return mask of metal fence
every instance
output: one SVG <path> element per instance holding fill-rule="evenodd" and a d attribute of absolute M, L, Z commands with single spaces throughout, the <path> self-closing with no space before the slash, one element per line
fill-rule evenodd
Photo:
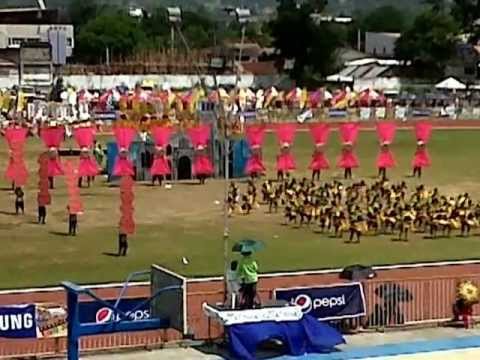
<path fill-rule="evenodd" d="M 364 285 L 367 307 L 367 316 L 364 320 L 364 327 L 384 327 L 408 325 L 422 323 L 432 323 L 445 321 L 453 318 L 453 308 L 456 298 L 456 289 L 459 282 L 463 280 L 470 280 L 478 284 L 480 280 L 479 274 L 460 278 L 450 277 L 431 279 L 414 279 L 388 282 L 382 281 L 368 281 Z M 480 314 L 479 308 L 474 305 L 474 315 Z"/>
<path fill-rule="evenodd" d="M 455 302 L 457 285 L 460 281 L 469 280 L 480 285 L 480 275 L 467 275 L 430 278 L 415 278 L 389 281 L 381 280 L 368 280 L 363 283 L 367 310 L 367 315 L 358 322 L 365 328 L 376 329 L 407 326 L 415 324 L 428 323 L 434 325 L 453 318 L 453 307 Z M 146 348 L 158 346 L 167 341 L 180 338 L 177 332 L 161 330 L 136 333 L 124 333 L 82 338 L 81 349 L 87 351 L 128 348 Z M 188 323 L 191 330 L 200 338 L 214 338 L 220 335 L 222 330 L 220 326 L 214 322 L 208 322 L 200 309 L 203 302 L 215 303 L 223 299 L 223 290 L 216 287 L 207 291 L 197 291 L 188 293 L 189 314 Z M 12 358 L 32 356 L 61 355 L 66 352 L 66 338 L 50 338 L 34 340 L 10 340 L 0 339 L 0 358 Z M 263 300 L 272 299 L 275 288 L 260 284 L 259 294 Z M 480 306 L 474 305 L 474 316 L 480 316 Z M 318 280 L 311 279 L 311 286 L 318 286 Z M 202 324 L 209 323 L 204 329 Z"/>

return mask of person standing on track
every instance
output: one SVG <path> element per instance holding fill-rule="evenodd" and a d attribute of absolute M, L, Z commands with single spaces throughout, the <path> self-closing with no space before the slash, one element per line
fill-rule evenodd
<path fill-rule="evenodd" d="M 15 212 L 17 216 L 21 212 L 23 216 L 24 214 L 24 193 L 21 187 L 16 187 L 15 190 Z"/>
<path fill-rule="evenodd" d="M 69 228 L 68 235 L 72 236 L 76 236 L 77 231 L 78 217 L 77 213 L 70 211 L 70 209 L 68 206 L 67 208 L 69 216 Z"/>
<path fill-rule="evenodd" d="M 127 255 L 128 247 L 128 236 L 126 233 L 120 232 L 118 238 L 118 256 L 125 256 Z"/>

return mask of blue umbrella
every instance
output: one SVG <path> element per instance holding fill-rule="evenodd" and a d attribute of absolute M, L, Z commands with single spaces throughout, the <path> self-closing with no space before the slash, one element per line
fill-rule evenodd
<path fill-rule="evenodd" d="M 233 253 L 234 252 L 245 253 L 251 253 L 260 251 L 264 249 L 265 245 L 263 241 L 256 240 L 250 239 L 244 239 L 244 240 L 237 241 L 232 248 Z"/>

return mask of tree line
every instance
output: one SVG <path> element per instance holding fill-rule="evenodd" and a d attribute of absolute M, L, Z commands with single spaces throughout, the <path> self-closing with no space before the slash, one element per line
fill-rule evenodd
<path fill-rule="evenodd" d="M 319 21 L 310 15 L 325 12 L 328 0 L 277 0 L 277 13 L 272 19 L 260 19 L 247 25 L 246 38 L 261 45 L 275 47 L 280 57 L 294 60 L 290 75 L 300 84 L 317 83 L 330 74 L 340 65 L 336 60 L 339 48 L 357 46 L 358 32 L 397 32 L 402 34 L 396 44 L 395 55 L 398 59 L 411 61 L 416 76 L 440 77 L 446 65 L 455 55 L 455 48 L 459 41 L 459 35 L 463 33 L 469 42 L 476 43 L 480 36 L 480 0 L 424 0 L 424 5 L 420 11 L 412 12 L 392 6 L 382 6 L 367 12 L 357 11 L 353 16 L 353 22 L 347 25 Z M 104 61 L 106 47 L 114 57 L 126 57 L 142 50 L 166 49 L 170 47 L 170 27 L 165 8 L 157 7 L 141 18 L 130 17 L 127 9 L 95 1 L 73 0 L 69 8 L 70 16 L 75 26 L 76 36 L 75 62 L 98 63 Z M 240 25 L 232 18 L 225 17 L 221 19 L 207 9 L 200 6 L 195 10 L 184 10 L 181 26 L 182 31 L 191 48 L 200 49 L 220 45 L 226 41 L 238 41 L 240 37 Z"/>
<path fill-rule="evenodd" d="M 131 17 L 127 8 L 95 1 L 73 0 L 68 10 L 70 17 L 75 28 L 75 57 L 73 61 L 90 64 L 97 64 L 105 61 L 107 47 L 112 58 L 125 58 L 141 51 L 169 49 L 171 45 L 171 25 L 168 20 L 166 8 L 159 6 L 139 17 Z M 228 40 L 235 41 L 240 38 L 240 25 L 226 16 L 219 22 L 207 8 L 199 6 L 196 10 L 183 10 L 180 28 L 191 49 L 200 49 L 218 46 Z M 262 45 L 267 45 L 271 42 L 264 28 L 264 23 L 252 23 L 247 26 L 246 37 L 260 43 Z M 181 51 L 185 48 L 180 37 L 176 35 L 175 46 Z"/>

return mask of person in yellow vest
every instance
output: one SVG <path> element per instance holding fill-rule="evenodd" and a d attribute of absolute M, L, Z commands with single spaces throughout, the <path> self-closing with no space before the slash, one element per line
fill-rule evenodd
<path fill-rule="evenodd" d="M 258 269 L 258 265 L 252 256 L 252 252 L 241 252 L 242 257 L 238 266 L 238 277 L 240 281 L 241 285 L 241 289 L 242 299 L 240 305 L 241 309 L 253 309 L 255 306 L 255 300 L 257 296 Z"/>

